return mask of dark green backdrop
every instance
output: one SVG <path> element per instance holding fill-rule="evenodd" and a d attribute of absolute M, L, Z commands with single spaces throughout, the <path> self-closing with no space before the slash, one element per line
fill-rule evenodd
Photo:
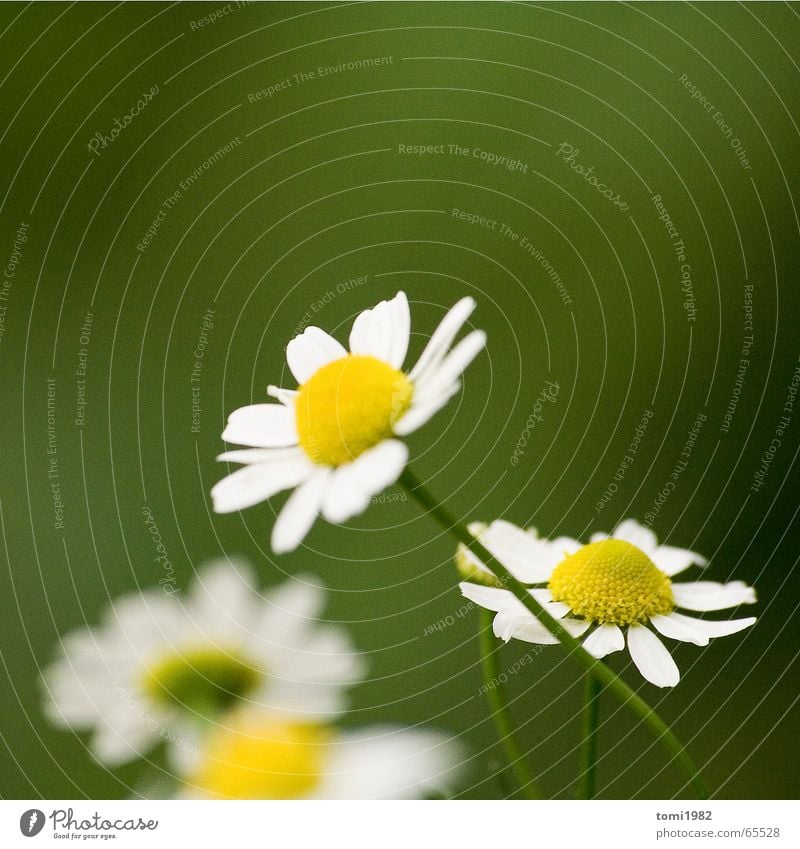
<path fill-rule="evenodd" d="M 0 478 L 2 551 L 0 642 L 6 680 L 0 690 L 0 787 L 5 797 L 113 797 L 130 795 L 143 775 L 141 763 L 109 774 L 88 757 L 84 739 L 49 728 L 41 714 L 38 668 L 53 657 L 59 634 L 97 616 L 111 596 L 163 578 L 141 511 L 151 508 L 183 588 L 203 560 L 226 552 L 249 556 L 267 586 L 300 569 L 316 571 L 331 589 L 329 618 L 347 623 L 371 662 L 371 679 L 356 689 L 349 724 L 381 721 L 438 725 L 462 736 L 474 754 L 465 796 L 500 796 L 499 753 L 479 689 L 475 611 L 462 616 L 450 541 L 397 494 L 341 528 L 318 523 L 297 553 L 275 558 L 267 546 L 277 501 L 229 517 L 210 514 L 209 488 L 225 471 L 214 460 L 227 412 L 264 396 L 266 384 L 288 380 L 283 347 L 308 317 L 344 340 L 354 314 L 403 287 L 412 301 L 415 357 L 446 307 L 467 293 L 479 301 L 473 324 L 488 330 L 488 349 L 468 372 L 463 391 L 433 423 L 410 438 L 412 468 L 465 519 L 504 518 L 580 537 L 648 513 L 660 538 L 708 554 L 711 579 L 742 578 L 758 587 L 760 623 L 745 634 L 675 651 L 684 677 L 673 693 L 646 686 L 622 658 L 611 661 L 676 726 L 720 797 L 795 797 L 800 787 L 797 765 L 797 458 L 800 409 L 784 410 L 797 365 L 800 8 L 788 4 L 191 4 L 9 4 L 0 9 L 2 339 L 3 474 Z M 548 648 L 514 675 L 509 685 L 520 733 L 552 794 L 569 795 L 575 775 L 581 682 L 558 648 Z M 612 701 L 603 704 L 600 779 L 606 797 L 668 797 L 682 792 L 682 780 Z M 560 387 L 532 429 L 525 426 L 548 379 Z M 203 316 L 214 310 L 198 380 L 191 382 Z M 614 477 L 648 410 L 652 415 L 625 474 Z M 688 443 L 694 445 L 668 496 L 653 509 Z M 509 669 L 529 648 L 518 642 L 502 652 Z M 439 146 L 422 156 L 405 148 Z"/>

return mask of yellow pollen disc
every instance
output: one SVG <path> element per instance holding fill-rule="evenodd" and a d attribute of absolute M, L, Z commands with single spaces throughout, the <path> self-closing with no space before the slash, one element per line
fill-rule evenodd
<path fill-rule="evenodd" d="M 566 557 L 553 571 L 549 584 L 554 600 L 568 604 L 574 614 L 601 624 L 629 625 L 645 620 L 651 616 L 668 614 L 674 606 L 670 577 L 659 570 L 646 554 L 634 545 L 621 540 L 608 539 L 584 546 L 576 553 Z"/>
<path fill-rule="evenodd" d="M 190 780 L 191 791 L 214 797 L 237 799 L 292 799 L 305 796 L 318 784 L 331 734 L 326 727 L 309 724 L 283 724 L 258 717 L 235 718 L 229 715 L 211 732 L 204 749 L 201 766 Z"/>
<path fill-rule="evenodd" d="M 409 408 L 413 392 L 413 385 L 406 375 L 374 357 L 361 355 L 349 355 L 322 367 L 300 387 L 296 402 L 296 424 L 301 446 L 313 462 L 328 466 L 337 466 L 347 463 L 392 434 L 393 426 Z"/>

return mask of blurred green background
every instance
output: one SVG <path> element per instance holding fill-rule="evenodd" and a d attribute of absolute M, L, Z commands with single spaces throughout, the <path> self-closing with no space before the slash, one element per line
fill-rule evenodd
<path fill-rule="evenodd" d="M 759 589 L 758 626 L 703 649 L 682 644 L 675 651 L 684 679 L 671 693 L 646 685 L 620 654 L 610 661 L 676 727 L 720 798 L 798 796 L 798 435 L 800 408 L 784 409 L 797 358 L 800 21 L 792 4 L 227 4 L 5 4 L 0 8 L 2 126 L 0 348 L 4 443 L 0 490 L 2 653 L 0 788 L 4 797 L 125 798 L 142 782 L 143 763 L 109 772 L 90 759 L 83 738 L 50 728 L 42 715 L 38 669 L 55 656 L 59 634 L 97 618 L 113 596 L 162 578 L 141 510 L 151 508 L 183 589 L 200 563 L 223 552 L 247 555 L 269 586 L 299 571 L 315 571 L 331 590 L 328 618 L 347 624 L 371 663 L 370 679 L 356 688 L 346 724 L 389 722 L 438 726 L 460 736 L 472 751 L 465 797 L 505 796 L 500 754 L 480 690 L 476 611 L 462 615 L 450 541 L 402 495 L 387 498 L 343 528 L 318 522 L 300 551 L 276 558 L 267 541 L 281 499 L 227 517 L 210 513 L 209 489 L 226 471 L 214 460 L 227 413 L 264 397 L 267 383 L 292 383 L 283 358 L 286 343 L 308 319 L 345 340 L 354 314 L 403 287 L 412 301 L 412 363 L 447 306 L 469 293 L 479 301 L 472 323 L 488 330 L 488 349 L 467 372 L 462 394 L 410 440 L 412 467 L 465 520 L 504 518 L 582 539 L 629 516 L 650 520 L 660 538 L 710 556 L 709 579 L 742 578 Z M 559 648 L 548 648 L 510 677 L 509 689 L 520 736 L 551 795 L 574 792 L 582 682 Z M 611 699 L 603 703 L 599 776 L 603 797 L 684 796 L 682 777 Z M 687 465 L 663 503 L 654 508 L 702 415 Z M 525 425 L 547 380 L 560 386 L 533 429 Z M 214 310 L 198 381 L 190 381 L 204 315 Z M 647 412 L 653 414 L 621 480 L 615 475 Z M 532 648 L 518 642 L 503 649 L 501 667 L 509 669 Z M 761 486 L 754 477 L 787 414 Z M 54 511 L 52 483 L 59 485 L 64 516 Z M 594 175 L 618 200 L 604 196 L 586 177 Z M 420 156 L 405 149 L 418 145 L 442 146 Z M 512 170 L 480 153 L 519 161 Z"/>

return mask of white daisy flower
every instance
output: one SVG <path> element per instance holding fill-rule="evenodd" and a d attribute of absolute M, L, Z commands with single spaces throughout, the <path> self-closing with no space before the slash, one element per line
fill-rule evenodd
<path fill-rule="evenodd" d="M 182 797 L 212 799 L 412 799 L 451 791 L 465 756 L 459 744 L 443 733 L 436 730 L 387 726 L 375 726 L 354 730 L 342 730 L 319 724 L 283 724 L 270 715 L 243 709 L 225 717 L 203 740 L 187 769 Z"/>
<path fill-rule="evenodd" d="M 730 620 L 711 620 L 689 616 L 679 611 L 708 612 L 756 602 L 755 590 L 739 580 L 723 584 L 709 581 L 673 582 L 672 578 L 692 565 L 705 566 L 707 561 L 696 552 L 659 544 L 653 531 L 627 519 L 609 536 L 601 533 L 593 535 L 588 546 L 571 539 L 544 540 L 505 521 L 495 521 L 481 533 L 482 525 L 471 528 L 488 550 L 522 583 L 543 585 L 529 591 L 573 637 L 584 637 L 583 647 L 597 659 L 625 648 L 626 643 L 632 659 L 644 678 L 659 687 L 675 686 L 681 676 L 673 658 L 654 630 L 664 637 L 703 646 L 712 638 L 736 633 L 754 624 L 755 617 Z M 493 626 L 495 635 L 507 641 L 513 638 L 540 644 L 554 644 L 558 642 L 509 590 L 492 585 L 491 574 L 467 548 L 460 547 L 458 557 L 462 574 L 472 569 L 471 581 L 460 584 L 464 596 L 497 614 Z"/>
<path fill-rule="evenodd" d="M 319 327 L 308 327 L 287 346 L 287 364 L 299 385 L 297 391 L 270 386 L 267 392 L 281 403 L 244 406 L 231 414 L 221 438 L 249 448 L 225 452 L 216 459 L 245 464 L 211 489 L 215 512 L 232 513 L 268 499 L 280 491 L 296 488 L 278 517 L 272 533 L 272 548 L 277 552 L 291 551 L 300 544 L 320 512 L 329 521 L 339 524 L 364 511 L 372 497 L 397 480 L 407 461 L 408 449 L 400 439 L 418 429 L 446 404 L 460 387 L 460 376 L 485 343 L 485 333 L 475 329 L 452 348 L 453 341 L 475 307 L 473 298 L 463 298 L 444 317 L 414 367 L 407 373 L 402 370 L 410 339 L 410 314 L 406 294 L 401 291 L 395 297 L 361 313 L 355 320 L 349 337 L 349 351 Z"/>
<path fill-rule="evenodd" d="M 343 629 L 317 622 L 325 600 L 324 589 L 302 576 L 262 594 L 257 591 L 252 571 L 243 563 L 214 562 L 199 573 L 185 600 L 153 588 L 119 598 L 108 608 L 99 627 L 76 630 L 62 640 L 63 655 L 44 672 L 47 717 L 60 726 L 92 732 L 91 749 L 97 760 L 112 766 L 140 756 L 162 739 L 172 743 L 172 749 L 185 748 L 185 734 L 173 734 L 175 728 L 209 718 L 239 702 L 259 706 L 297 722 L 332 718 L 344 709 L 344 688 L 363 677 L 363 664 Z"/>

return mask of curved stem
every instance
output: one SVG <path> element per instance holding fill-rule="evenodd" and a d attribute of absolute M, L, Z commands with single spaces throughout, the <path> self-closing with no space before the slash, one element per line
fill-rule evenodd
<path fill-rule="evenodd" d="M 524 759 L 513 733 L 498 662 L 498 647 L 492 631 L 492 612 L 481 608 L 480 644 L 482 669 L 485 681 L 486 693 L 498 737 L 503 747 L 507 761 L 513 770 L 520 787 L 527 799 L 541 798 L 535 778 Z"/>
<path fill-rule="evenodd" d="M 580 643 L 561 626 L 530 593 L 527 587 L 515 578 L 477 539 L 472 536 L 464 524 L 458 521 L 436 500 L 428 492 L 407 466 L 399 480 L 413 498 L 432 515 L 448 533 L 472 551 L 499 580 L 502 585 L 515 595 L 526 608 L 567 650 L 570 657 L 586 669 L 598 681 L 609 689 L 621 702 L 643 721 L 656 738 L 686 774 L 697 798 L 708 799 L 708 792 L 703 779 L 688 753 L 675 735 L 654 710 L 608 667 L 596 659 L 583 648 Z"/>
<path fill-rule="evenodd" d="M 583 740 L 581 754 L 581 769 L 578 798 L 583 799 L 590 799 L 594 797 L 596 788 L 597 731 L 600 695 L 602 686 L 592 674 L 586 674 L 585 697 L 583 716 Z"/>

